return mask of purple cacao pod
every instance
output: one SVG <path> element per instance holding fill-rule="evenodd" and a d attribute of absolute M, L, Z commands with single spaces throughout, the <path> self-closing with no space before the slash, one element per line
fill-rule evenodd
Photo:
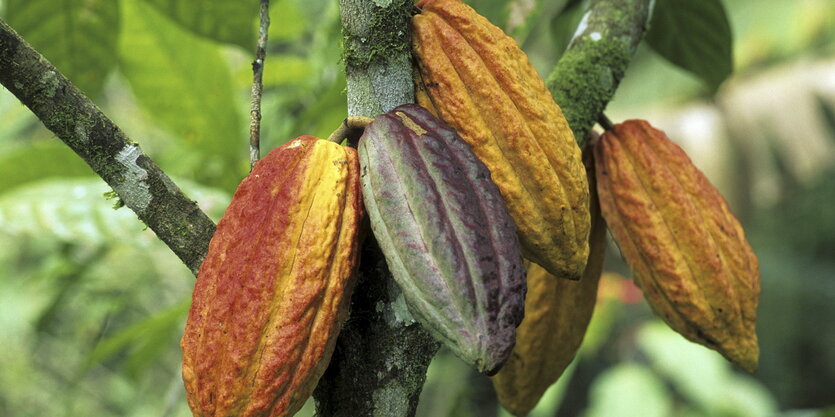
<path fill-rule="evenodd" d="M 496 185 L 492 182 L 489 171 L 456 132 L 419 105 L 407 104 L 379 116 L 365 130 L 358 145 L 364 201 L 373 231 L 395 280 L 402 290 L 409 310 L 435 338 L 442 342 L 458 356 L 485 374 L 494 374 L 507 359 L 515 343 L 515 329 L 522 320 L 526 287 L 523 261 L 514 223 Z"/>

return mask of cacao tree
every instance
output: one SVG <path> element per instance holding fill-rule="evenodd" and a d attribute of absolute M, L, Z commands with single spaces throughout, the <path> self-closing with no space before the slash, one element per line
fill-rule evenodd
<path fill-rule="evenodd" d="M 113 64 L 67 66 L 69 78 L 26 41 L 27 17 L 40 2 L 8 1 L 0 30 L 0 82 L 106 182 L 125 205 L 172 250 L 192 273 L 198 274 L 216 229 L 213 220 L 140 147 L 89 99 L 107 88 L 103 80 Z M 582 15 L 564 51 L 560 50 L 545 85 L 564 113 L 567 124 L 551 127 L 562 139 L 574 137 L 579 147 L 569 142 L 574 171 L 560 172 L 563 184 L 584 185 L 587 171 L 582 168 L 579 148 L 585 145 L 596 122 L 611 130 L 611 126 L 603 114 L 640 43 L 645 41 L 661 55 L 703 79 L 709 90 L 715 90 L 731 72 L 729 28 L 721 1 L 674 0 L 595 0 L 559 2 L 560 9 Z M 433 335 L 405 313 L 400 289 L 395 283 L 399 271 L 390 268 L 377 241 L 367 238 L 359 253 L 358 285 L 350 302 L 350 315 L 330 348 L 334 353 L 313 394 L 319 416 L 414 416 L 429 364 L 440 346 Z M 413 36 L 418 36 L 411 22 L 417 11 L 411 0 L 340 0 L 342 60 L 346 91 L 347 116 L 375 117 L 409 103 L 429 104 L 415 95 L 416 58 L 427 74 L 436 71 L 435 78 L 424 77 L 423 82 L 433 83 L 444 76 L 443 70 L 428 69 L 427 59 L 412 51 Z M 105 34 L 108 16 L 119 15 L 119 8 L 147 9 L 166 16 L 192 32 L 252 49 L 258 30 L 240 31 L 252 22 L 259 10 L 256 3 L 206 2 L 200 12 L 188 9 L 179 2 L 126 0 L 90 2 L 79 16 L 93 15 L 102 19 L 99 27 Z M 549 272 L 577 278 L 590 270 L 583 267 L 589 251 L 588 229 L 561 254 L 525 255 L 544 265 Z M 177 119 L 176 110 L 167 109 L 162 123 L 194 136 L 196 146 L 208 146 L 210 153 L 224 147 L 245 147 L 245 143 L 201 143 L 201 119 L 188 126 Z M 119 60 L 130 83 L 153 83 L 141 74 L 143 57 L 124 54 Z M 116 47 L 115 38 L 106 37 L 79 62 L 107 62 Z M 267 25 L 262 18 L 260 46 L 253 66 L 257 72 L 271 63 L 271 56 L 262 54 Z M 551 224 L 563 214 L 542 205 L 519 210 L 543 214 L 538 223 Z M 217 62 L 188 62 L 188 52 L 183 52 L 185 63 L 176 63 L 179 53 L 169 55 L 173 71 L 191 66 L 225 65 L 217 55 Z M 207 117 L 227 117 L 234 126 L 238 118 L 233 110 L 207 108 Z M 591 237 L 601 241 L 605 228 L 592 213 Z M 247 159 L 225 153 L 218 163 L 237 167 Z M 182 105 L 202 109 L 200 97 L 182 97 Z M 204 171 L 205 179 L 236 186 L 240 179 L 216 178 Z M 323 33 L 324 43 L 332 46 L 340 42 L 339 33 Z M 536 1 L 523 17 L 529 19 L 548 2 Z M 253 110 L 251 131 L 260 129 L 261 110 Z M 577 290 L 595 293 L 600 264 L 596 264 L 592 287 Z M 523 38 L 530 25 L 516 23 L 516 37 Z M 568 152 L 556 151 L 545 162 L 554 164 Z M 588 220 L 589 214 L 578 208 L 570 217 Z M 57 60 L 77 62 L 56 52 L 49 51 Z M 711 36 L 698 31 L 704 21 L 709 25 Z M 473 5 L 486 11 L 497 10 L 477 1 Z M 208 88 L 228 89 L 222 79 Z M 491 108 L 503 122 L 502 105 Z M 186 51 L 193 45 L 169 45 L 174 49 Z M 130 50 L 130 39 L 121 39 L 123 50 Z M 511 25 L 504 13 L 493 17 Z M 142 97 L 154 108 L 154 96 Z M 256 160 L 258 155 L 257 141 L 251 149 Z M 197 360 L 186 355 L 190 368 Z M 514 7 L 524 7 L 524 1 L 513 2 Z M 446 110 L 439 107 L 434 110 L 443 115 Z M 517 220 L 520 229 L 529 226 Z M 187 76 L 177 82 L 190 83 Z M 289 65 L 279 59 L 275 65 Z M 454 126 L 461 133 L 466 126 Z M 523 240 L 523 246 L 537 245 Z M 501 376 L 494 383 L 502 387 Z M 299 409 L 298 400 L 290 408 Z"/>

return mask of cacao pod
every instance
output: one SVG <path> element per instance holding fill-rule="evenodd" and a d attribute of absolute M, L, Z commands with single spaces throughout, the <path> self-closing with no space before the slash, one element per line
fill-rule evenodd
<path fill-rule="evenodd" d="M 598 188 L 602 212 L 636 281 L 655 313 L 686 338 L 718 351 L 728 359 L 751 373 L 757 368 L 759 352 L 755 330 L 756 310 L 760 288 L 757 258 L 746 240 L 743 229 L 720 194 L 694 165 L 682 149 L 667 138 L 665 134 L 641 120 L 630 120 L 618 125 L 603 135 L 595 148 Z"/>
<path fill-rule="evenodd" d="M 499 372 L 491 379 L 500 404 L 515 416 L 526 416 L 536 405 L 544 393 L 562 374 L 574 357 L 582 342 L 596 304 L 598 284 L 601 275 L 606 247 L 606 224 L 601 215 L 594 186 L 594 172 L 590 147 L 584 154 L 591 188 L 590 211 L 592 220 L 590 236 L 590 254 L 583 276 L 579 281 L 557 279 L 540 266 L 532 263 L 527 264 L 527 282 L 528 290 L 525 302 L 525 317 L 517 330 L 517 341 L 511 356 Z"/>
<path fill-rule="evenodd" d="M 449 128 L 423 108 L 413 105 L 404 105 L 378 117 L 365 129 L 358 146 L 364 200 L 372 229 L 394 278 L 402 290 L 409 310 L 434 337 L 446 345 L 457 355 L 483 373 L 493 373 L 504 363 L 515 343 L 515 329 L 523 317 L 525 285 L 523 263 L 514 224 L 486 167 L 477 159 L 468 145 Z"/>
<path fill-rule="evenodd" d="M 459 0 L 428 0 L 417 3 L 423 11 L 412 18 L 413 48 L 423 81 L 416 89 L 418 103 L 431 110 L 457 131 L 489 169 L 517 225 L 524 255 L 556 276 L 577 280 L 582 275 L 588 255 L 588 239 L 590 226 L 588 185 L 581 160 L 581 152 L 563 115 L 539 76 L 515 41 Z"/>
<path fill-rule="evenodd" d="M 310 136 L 302 136 L 272 151 L 257 163 L 249 176 L 241 183 L 217 228 L 199 272 L 181 345 L 183 352 L 183 375 L 189 404 L 195 416 L 218 417 L 270 416 L 292 416 L 309 397 L 330 360 L 339 330 L 347 315 L 359 252 L 359 233 L 363 212 L 359 181 L 359 167 L 356 150 Z"/>

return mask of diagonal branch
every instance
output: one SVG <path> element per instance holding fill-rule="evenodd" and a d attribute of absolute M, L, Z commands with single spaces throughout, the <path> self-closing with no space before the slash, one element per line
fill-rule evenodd
<path fill-rule="evenodd" d="M 581 148 L 588 133 L 613 96 L 647 28 L 650 11 L 650 0 L 592 0 L 590 8 L 584 16 L 569 46 L 555 67 L 547 81 L 547 85 L 555 99 L 562 109 Z"/>
<path fill-rule="evenodd" d="M 0 19 L 0 83 L 10 91 L 42 121 L 44 125 L 81 157 L 114 189 L 124 203 L 167 244 L 195 275 L 206 253 L 215 225 L 172 181 L 155 163 L 110 120 L 101 111 L 98 107 L 4 22 Z"/>

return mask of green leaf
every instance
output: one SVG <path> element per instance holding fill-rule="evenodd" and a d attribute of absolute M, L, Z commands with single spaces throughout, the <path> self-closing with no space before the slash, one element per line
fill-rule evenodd
<path fill-rule="evenodd" d="M 242 2 L 225 0 L 141 0 L 152 5 L 167 17 L 193 33 L 221 42 L 236 44 L 248 50 L 254 50 L 256 32 L 254 32 L 252 23 L 259 14 L 259 1 Z"/>
<path fill-rule="evenodd" d="M 504 28 L 507 24 L 509 13 L 509 6 L 510 0 L 466 0 L 465 2 L 475 9 L 479 14 L 487 18 L 490 22 L 499 27 Z"/>
<path fill-rule="evenodd" d="M 196 151 L 222 159 L 222 167 L 213 171 L 208 181 L 224 177 L 238 160 L 245 158 L 246 131 L 242 126 L 232 86 L 232 75 L 216 44 L 188 33 L 144 3 L 133 0 L 126 0 L 123 4 L 124 16 L 123 33 L 119 48 L 121 68 L 129 82 L 137 100 L 153 119 L 180 137 L 182 141 Z M 216 161 L 209 160 L 205 166 L 217 165 Z"/>
<path fill-rule="evenodd" d="M 279 41 L 292 41 L 297 39 L 305 33 L 306 25 L 306 19 L 297 5 L 291 0 L 280 0 L 270 2 L 270 24 L 268 32 L 268 41 L 272 42 Z M 257 31 L 257 23 L 252 29 Z M 269 64 L 270 57 L 269 54 L 267 59 Z"/>
<path fill-rule="evenodd" d="M 119 2 L 112 0 L 7 0 L 5 20 L 13 28 L 37 50 L 59 69 L 64 75 L 89 96 L 94 97 L 101 92 L 106 76 L 116 62 L 116 48 L 120 25 Z"/>
<path fill-rule="evenodd" d="M 0 231 L 18 236 L 45 237 L 82 244 L 97 245 L 130 240 L 132 245 L 143 245 L 156 244 L 158 240 L 152 231 L 148 230 L 130 209 L 113 210 L 113 202 L 106 201 L 104 194 L 112 191 L 100 178 L 80 179 L 59 179 L 33 182 L 4 193 L 0 198 Z M 176 180 L 187 195 L 194 200 L 213 218 L 218 219 L 228 205 L 229 197 L 225 193 L 197 186 L 187 181 Z"/>
<path fill-rule="evenodd" d="M 95 174 L 89 166 L 67 146 L 55 140 L 47 142 L 35 142 L 28 146 L 15 148 L 10 151 L 0 153 L 0 176 L 3 180 L 0 184 L 0 194 L 10 189 L 25 183 L 46 178 L 61 177 L 71 177 L 94 176 Z"/>
<path fill-rule="evenodd" d="M 102 340 L 97 344 L 88 357 L 85 365 L 85 369 L 102 362 L 118 353 L 127 351 L 127 355 L 124 360 L 124 365 L 128 374 L 135 377 L 140 374 L 142 370 L 147 368 L 150 362 L 170 348 L 171 338 L 179 332 L 180 324 L 189 308 L 191 300 L 185 300 L 165 310 L 161 311 L 122 330 Z"/>
<path fill-rule="evenodd" d="M 303 84 L 307 82 L 313 69 L 312 64 L 305 58 L 292 55 L 282 54 L 267 55 L 263 76 L 263 85 L 265 88 L 299 84 Z M 247 65 L 241 67 L 240 70 L 235 72 L 236 85 L 251 85 L 253 76 L 251 66 Z"/>
<path fill-rule="evenodd" d="M 596 379 L 591 388 L 589 408 L 584 412 L 584 417 L 608 417 L 614 414 L 620 417 L 663 417 L 671 415 L 672 407 L 672 400 L 662 381 L 658 378 L 647 368 L 633 363 L 623 363 L 607 370 Z"/>
<path fill-rule="evenodd" d="M 705 82 L 713 92 L 731 73 L 733 68 L 732 47 L 732 35 L 729 21 L 724 8 L 720 0 L 657 0 L 655 6 L 649 31 L 646 36 L 648 44 L 659 54 L 674 64 L 694 74 Z"/>

